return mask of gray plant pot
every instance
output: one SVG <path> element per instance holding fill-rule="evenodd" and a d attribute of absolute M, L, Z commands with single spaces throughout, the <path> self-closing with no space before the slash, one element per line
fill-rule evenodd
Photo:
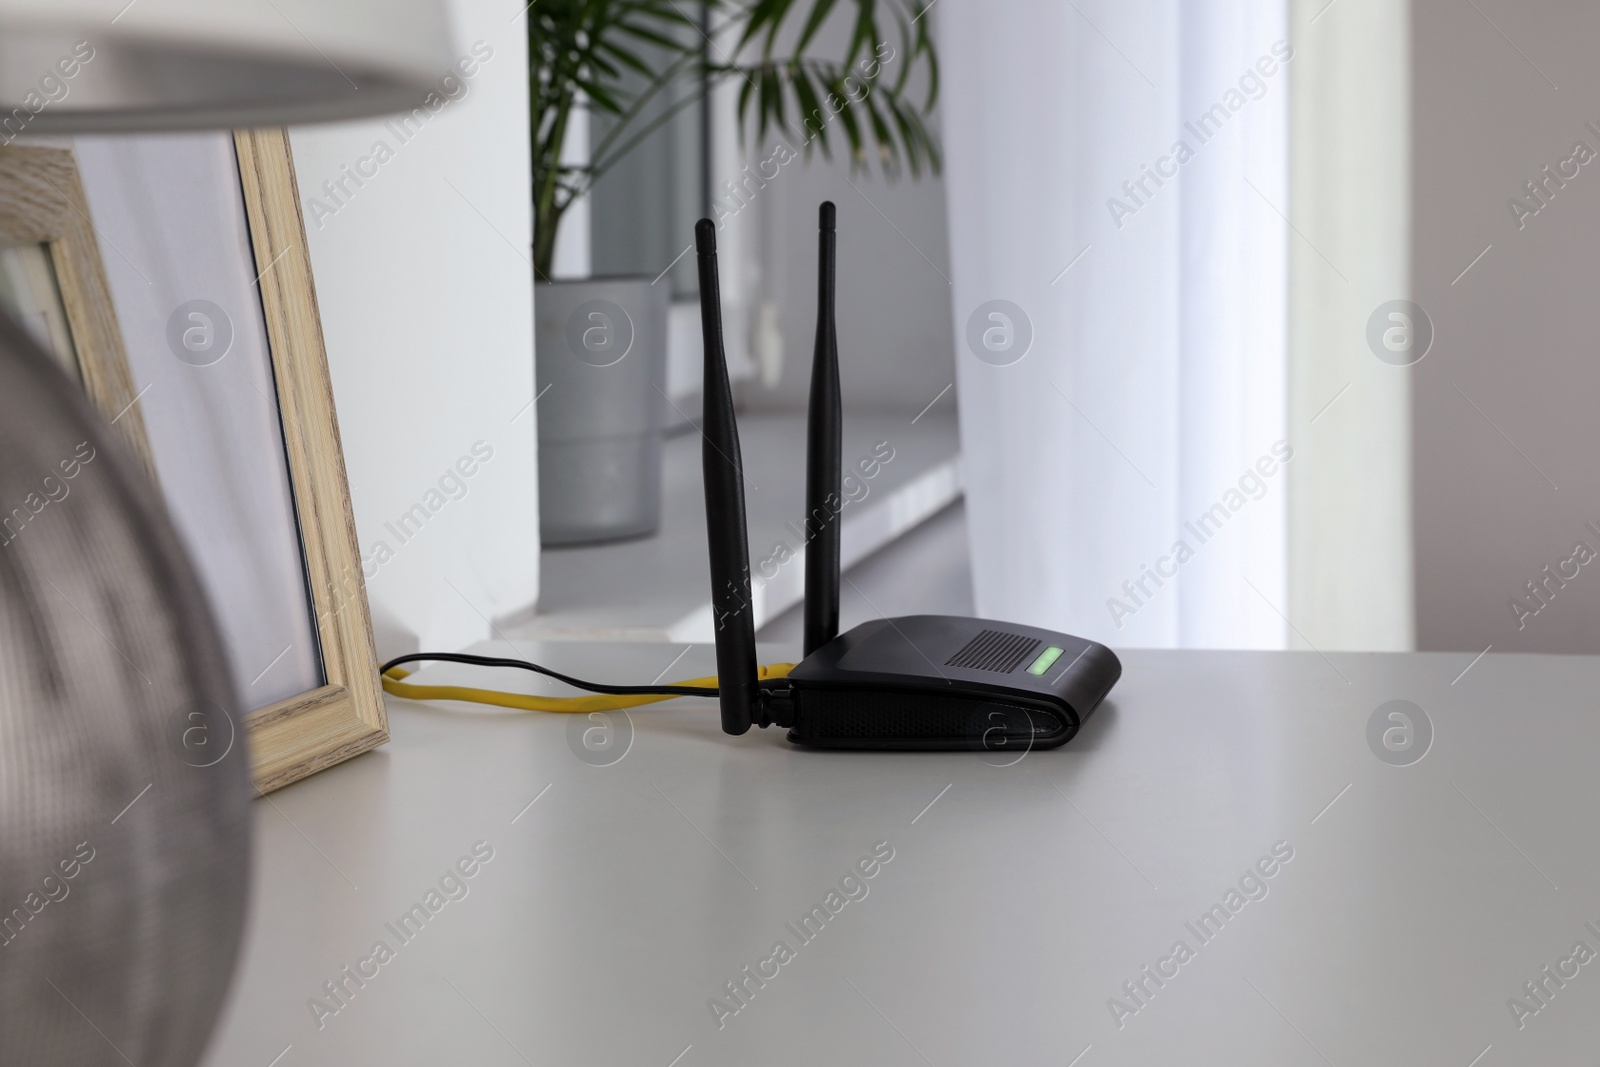
<path fill-rule="evenodd" d="M 665 391 L 668 291 L 646 278 L 625 277 L 536 283 L 535 299 L 541 540 L 544 545 L 581 544 L 649 535 L 658 530 L 660 511 L 662 413 Z"/>

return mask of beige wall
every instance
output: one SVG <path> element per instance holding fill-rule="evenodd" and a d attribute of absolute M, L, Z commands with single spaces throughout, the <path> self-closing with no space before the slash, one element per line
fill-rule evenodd
<path fill-rule="evenodd" d="M 1508 203 L 1524 183 L 1568 157 L 1579 139 L 1600 153 L 1600 138 L 1585 122 L 1600 124 L 1600 71 L 1592 58 L 1600 37 L 1600 8 L 1577 4 L 1524 5 L 1507 0 L 1476 0 L 1481 13 L 1455 0 L 1412 0 L 1414 77 L 1414 292 L 1436 325 L 1435 347 L 1414 370 L 1415 502 L 1419 647 L 1426 649 L 1569 652 L 1600 652 L 1600 563 L 1585 566 L 1521 629 L 1509 602 L 1546 567 L 1570 558 L 1579 539 L 1600 552 L 1600 537 L 1584 525 L 1600 521 L 1600 375 L 1595 317 L 1600 275 L 1600 159 L 1582 167 L 1520 231 Z M 1492 245 L 1464 277 L 1457 275 Z"/>

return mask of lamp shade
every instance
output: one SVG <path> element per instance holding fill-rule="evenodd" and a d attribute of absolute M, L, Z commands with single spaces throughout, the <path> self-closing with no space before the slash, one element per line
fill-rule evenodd
<path fill-rule="evenodd" d="M 248 752 L 222 641 L 202 588 L 155 488 L 73 381 L 15 323 L 0 315 L 0 537 L 0 1063 L 189 1067 L 197 1060 L 220 1008 L 240 942 L 249 876 L 251 820 Z"/>
<path fill-rule="evenodd" d="M 454 59 L 447 17 L 439 0 L 0 0 L 0 144 L 22 133 L 117 132 L 294 124 L 364 117 L 414 107 L 445 77 Z"/>

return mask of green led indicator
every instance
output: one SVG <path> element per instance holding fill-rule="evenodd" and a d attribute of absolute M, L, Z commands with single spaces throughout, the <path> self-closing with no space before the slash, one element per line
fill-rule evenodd
<path fill-rule="evenodd" d="M 1028 673 L 1036 676 L 1043 675 L 1058 659 L 1063 653 L 1063 649 L 1057 646 L 1049 646 L 1041 653 L 1028 668 Z"/>

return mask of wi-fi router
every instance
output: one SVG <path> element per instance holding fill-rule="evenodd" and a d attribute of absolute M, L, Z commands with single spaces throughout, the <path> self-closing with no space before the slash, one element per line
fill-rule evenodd
<path fill-rule="evenodd" d="M 879 619 L 839 634 L 840 529 L 842 413 L 835 317 L 835 207 L 821 204 L 819 227 L 819 300 L 808 414 L 804 631 L 805 658 L 782 679 L 758 680 L 741 456 L 723 338 L 714 223 L 703 218 L 696 227 L 704 353 L 702 453 L 721 721 L 727 734 L 744 734 L 753 725 L 787 727 L 795 744 L 835 749 L 1002 750 L 1055 748 L 1072 738 L 1121 676 L 1121 663 L 1111 650 L 1100 643 L 1035 627 L 963 617 L 926 615 Z"/>

